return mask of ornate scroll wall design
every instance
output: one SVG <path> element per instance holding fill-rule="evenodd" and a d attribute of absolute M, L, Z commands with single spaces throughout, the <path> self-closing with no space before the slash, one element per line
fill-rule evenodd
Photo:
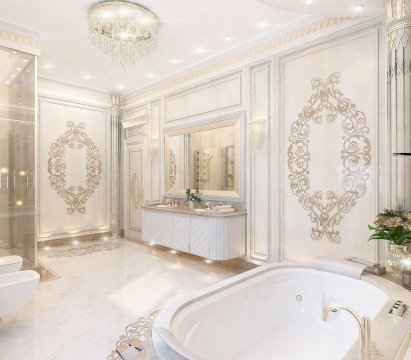
<path fill-rule="evenodd" d="M 363 196 L 366 190 L 366 182 L 369 177 L 367 173 L 371 160 L 371 145 L 367 135 L 369 130 L 366 124 L 366 118 L 363 112 L 356 110 L 356 106 L 348 98 L 344 98 L 342 92 L 335 86 L 339 83 L 340 73 L 333 73 L 326 81 L 316 78 L 311 81 L 314 92 L 309 101 L 309 105 L 304 107 L 296 120 L 292 125 L 289 139 L 288 158 L 289 178 L 291 182 L 291 190 L 297 197 L 303 208 L 308 211 L 309 218 L 316 225 L 312 229 L 311 237 L 315 240 L 321 239 L 324 235 L 335 244 L 340 242 L 339 232 L 337 228 L 343 218 L 343 213 L 348 213 L 355 204 L 357 199 Z M 323 201 L 323 190 L 310 192 L 309 164 L 311 155 L 309 151 L 310 122 L 314 125 L 320 125 L 325 122 L 330 123 L 336 121 L 339 116 L 341 120 L 341 128 L 343 133 L 341 154 L 342 166 L 344 176 L 341 183 L 342 195 L 338 195 L 332 191 L 326 191 L 326 202 Z"/>
<path fill-rule="evenodd" d="M 169 189 L 172 189 L 175 185 L 176 181 L 177 167 L 176 162 L 176 158 L 174 153 L 170 148 L 169 150 Z"/>
<path fill-rule="evenodd" d="M 56 191 L 59 196 L 64 200 L 67 205 L 67 214 L 71 215 L 77 212 L 85 215 L 86 211 L 85 205 L 88 199 L 98 187 L 101 179 L 102 165 L 100 152 L 98 148 L 88 136 L 85 131 L 85 123 L 80 123 L 77 125 L 70 121 L 67 124 L 68 130 L 51 145 L 49 153 L 48 166 L 49 177 L 51 188 Z M 65 160 L 66 150 L 66 145 L 72 149 L 86 149 L 87 156 L 86 169 L 87 173 L 85 186 L 80 185 L 66 187 L 66 164 Z"/>

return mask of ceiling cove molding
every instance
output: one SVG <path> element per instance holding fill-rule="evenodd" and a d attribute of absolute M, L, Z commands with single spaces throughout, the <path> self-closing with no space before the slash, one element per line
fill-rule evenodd
<path fill-rule="evenodd" d="M 40 55 L 40 38 L 39 34 L 30 30 L 0 20 L 0 45 L 6 47 L 20 51 L 35 55 Z"/>
<path fill-rule="evenodd" d="M 343 24 L 352 20 L 352 17 L 328 17 L 301 27 L 293 31 L 277 37 L 271 40 L 262 43 L 257 46 L 245 50 L 221 60 L 199 68 L 181 76 L 150 86 L 147 88 L 130 94 L 124 97 L 123 105 L 126 106 L 143 99 L 158 95 L 160 93 L 192 81 L 237 64 L 239 64 L 246 60 L 251 59 L 259 55 L 267 53 L 286 44 L 294 42 L 331 27 Z"/>
<path fill-rule="evenodd" d="M 110 94 L 95 90 L 80 87 L 44 78 L 38 78 L 38 95 L 45 97 L 58 98 L 68 100 L 85 104 L 97 105 L 105 107 L 112 107 L 112 95 Z"/>

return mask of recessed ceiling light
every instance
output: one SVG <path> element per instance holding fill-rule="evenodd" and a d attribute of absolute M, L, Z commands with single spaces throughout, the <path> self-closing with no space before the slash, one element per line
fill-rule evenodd
<path fill-rule="evenodd" d="M 264 29 L 262 28 L 267 28 L 268 26 L 269 25 L 265 22 L 263 21 L 258 22 L 256 25 L 258 28 Z"/>
<path fill-rule="evenodd" d="M 21 71 L 21 68 L 20 67 L 16 67 L 16 68 L 17 71 Z"/>
<path fill-rule="evenodd" d="M 194 52 L 197 54 L 201 54 L 205 52 L 205 49 L 200 47 L 196 48 L 195 47 Z"/>
<path fill-rule="evenodd" d="M 357 11 L 357 12 L 362 10 L 363 9 L 363 5 L 361 4 L 360 4 L 355 7 L 355 11 Z"/>
<path fill-rule="evenodd" d="M 4 82 L 8 85 L 10 85 L 12 83 L 9 81 Z"/>
<path fill-rule="evenodd" d="M 306 0 L 306 5 L 311 5 L 312 4 L 312 0 Z"/>
<path fill-rule="evenodd" d="M 28 61 L 28 59 L 23 59 L 23 62 L 27 63 Z"/>
<path fill-rule="evenodd" d="M 227 35 L 227 36 L 224 37 L 224 40 L 228 42 L 232 40 L 232 37 Z"/>
<path fill-rule="evenodd" d="M 125 86 L 123 85 L 117 85 L 117 89 L 121 90 L 125 88 Z"/>
<path fill-rule="evenodd" d="M 11 74 L 11 76 L 10 74 L 11 78 L 15 78 L 15 74 Z"/>
<path fill-rule="evenodd" d="M 168 61 L 172 64 L 176 64 L 180 61 L 177 59 L 171 59 Z"/>
<path fill-rule="evenodd" d="M 152 79 L 150 78 L 154 78 L 155 75 L 150 73 L 146 74 L 146 77 Z"/>
<path fill-rule="evenodd" d="M 83 79 L 88 80 L 89 80 L 93 77 L 89 74 L 85 74 L 84 76 L 83 74 Z"/>
<path fill-rule="evenodd" d="M 44 66 L 45 69 L 50 69 L 54 66 L 52 64 L 48 63 L 47 62 Z"/>

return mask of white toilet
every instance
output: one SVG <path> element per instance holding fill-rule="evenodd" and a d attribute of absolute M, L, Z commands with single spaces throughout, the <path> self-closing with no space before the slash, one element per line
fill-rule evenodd
<path fill-rule="evenodd" d="M 23 260 L 20 256 L 16 256 L 14 255 L 12 256 L 6 256 L 0 257 L 0 275 L 20 271 L 23 261 Z"/>
<path fill-rule="evenodd" d="M 0 317 L 13 313 L 22 308 L 34 293 L 38 286 L 40 278 L 40 276 L 36 271 L 30 270 L 23 271 L 19 271 L 0 275 Z"/>

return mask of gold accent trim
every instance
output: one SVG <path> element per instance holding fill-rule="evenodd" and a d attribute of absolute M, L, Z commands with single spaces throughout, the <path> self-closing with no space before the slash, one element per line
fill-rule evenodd
<path fill-rule="evenodd" d="M 125 97 L 123 105 L 128 105 L 161 92 L 168 90 L 193 80 L 197 79 L 235 64 L 241 63 L 245 60 L 270 51 L 278 47 L 319 32 L 326 28 L 344 23 L 352 19 L 351 17 L 329 17 L 307 25 L 306 25 L 294 31 L 275 38 L 269 41 L 263 43 L 255 47 L 243 51 L 217 62 L 192 71 L 179 77 L 150 87 L 136 92 Z"/>
<path fill-rule="evenodd" d="M 36 49 L 40 49 L 40 41 L 31 37 L 4 29 L 0 29 L 0 39 L 3 40 L 12 42 L 21 45 L 29 47 Z"/>

